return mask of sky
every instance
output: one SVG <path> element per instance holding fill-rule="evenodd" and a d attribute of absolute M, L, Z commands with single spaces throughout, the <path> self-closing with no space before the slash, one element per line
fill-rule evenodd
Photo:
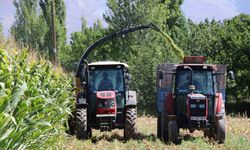
<path fill-rule="evenodd" d="M 199 22 L 204 20 L 205 18 L 218 20 L 222 20 L 231 18 L 241 13 L 250 14 L 250 0 L 185 0 L 181 8 L 186 18 L 189 18 L 195 22 Z M 88 26 L 92 26 L 94 22 L 98 18 L 102 20 L 104 26 L 108 26 L 103 20 L 103 15 L 108 9 L 106 5 L 106 0 L 65 0 L 67 14 L 66 18 L 67 36 L 69 38 L 71 33 L 77 31 L 81 31 L 81 18 L 83 17 L 87 20 Z M 9 33 L 9 29 L 15 20 L 15 8 L 13 4 L 13 0 L 0 0 L 0 22 L 3 24 L 4 34 L 7 37 Z"/>

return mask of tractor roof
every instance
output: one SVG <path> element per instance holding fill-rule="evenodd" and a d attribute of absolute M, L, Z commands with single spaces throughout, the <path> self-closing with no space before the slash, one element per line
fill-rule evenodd
<path fill-rule="evenodd" d="M 213 70 L 216 70 L 216 65 L 212 64 L 176 64 L 175 67 L 177 68 L 182 67 L 180 68 L 187 66 L 191 67 L 191 68 L 195 67 L 195 68 L 199 67 L 197 68 L 203 68 L 204 69 L 209 68 Z"/>
<path fill-rule="evenodd" d="M 185 69 L 185 66 L 188 66 L 192 68 L 192 67 L 195 68 L 201 68 L 206 69 L 208 68 L 214 70 L 216 66 L 212 64 L 205 64 L 205 57 L 203 56 L 185 56 L 183 60 L 183 63 L 177 65 L 176 67 L 184 67 Z"/>
<path fill-rule="evenodd" d="M 111 65 L 115 66 L 120 65 L 124 66 L 126 68 L 130 67 L 125 63 L 114 61 L 100 61 L 98 62 L 94 62 L 89 64 L 89 66 L 100 66 Z"/>
<path fill-rule="evenodd" d="M 215 65 L 213 64 L 175 64 L 178 66 L 192 66 L 190 67 L 195 66 L 210 66 L 208 67 L 212 66 L 211 67 Z"/>

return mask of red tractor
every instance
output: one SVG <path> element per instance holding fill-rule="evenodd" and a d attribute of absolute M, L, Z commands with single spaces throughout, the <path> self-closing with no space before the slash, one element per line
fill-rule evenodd
<path fill-rule="evenodd" d="M 203 130 L 205 136 L 212 138 L 222 144 L 225 140 L 226 135 L 225 126 L 225 99 L 226 77 L 226 65 L 209 64 L 205 64 L 205 57 L 201 56 L 190 56 L 184 58 L 184 62 L 180 64 L 159 64 L 157 70 L 157 110 L 158 114 L 157 129 L 157 137 L 166 142 L 177 142 L 178 140 L 179 129 L 181 128 L 188 129 L 191 133 L 195 130 Z"/>
<path fill-rule="evenodd" d="M 97 47 L 114 38 L 136 31 L 150 28 L 159 31 L 160 29 L 153 24 L 147 24 L 149 25 L 144 25 L 133 27 L 116 32 L 109 35 L 101 38 L 88 47 L 82 56 L 78 64 L 75 77 L 76 77 L 76 96 L 75 107 L 72 111 L 72 115 L 70 116 L 68 121 L 70 134 L 75 134 L 77 138 L 82 139 L 86 139 L 91 138 L 92 134 L 92 129 L 100 129 L 100 131 L 110 131 L 114 129 L 124 129 L 124 139 L 126 140 L 133 137 L 135 135 L 136 129 L 137 105 L 136 92 L 130 90 L 129 85 L 131 79 L 131 75 L 129 74 L 128 65 L 124 63 L 113 61 L 102 61 L 89 63 L 87 59 L 90 53 Z"/>
<path fill-rule="evenodd" d="M 101 131 L 111 131 L 114 129 L 124 129 L 124 139 L 132 138 L 136 131 L 135 123 L 136 123 L 137 112 L 136 108 L 137 104 L 136 96 L 136 92 L 129 90 L 129 84 L 131 76 L 128 71 L 128 65 L 124 63 L 112 61 L 103 61 L 99 62 L 95 62 L 86 64 L 87 69 L 83 68 L 76 80 L 76 92 L 77 96 L 76 101 L 76 107 L 73 112 L 73 116 L 69 119 L 70 130 L 71 134 L 75 134 L 77 138 L 82 139 L 86 139 L 91 138 L 92 134 L 92 129 L 97 129 Z"/>

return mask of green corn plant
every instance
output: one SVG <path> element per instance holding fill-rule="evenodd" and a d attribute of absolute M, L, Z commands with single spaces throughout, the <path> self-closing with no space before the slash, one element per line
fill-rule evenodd
<path fill-rule="evenodd" d="M 70 112 L 70 107 L 72 107 L 72 103 L 73 95 L 71 91 L 72 87 L 70 78 L 59 69 L 53 69 L 51 64 L 42 59 L 34 58 L 31 57 L 27 50 L 5 50 L 4 48 L 0 48 L 0 145 L 1 149 L 27 149 L 56 148 L 61 145 L 56 144 L 58 143 L 62 143 L 58 137 L 64 134 L 65 129 L 64 125 Z"/>

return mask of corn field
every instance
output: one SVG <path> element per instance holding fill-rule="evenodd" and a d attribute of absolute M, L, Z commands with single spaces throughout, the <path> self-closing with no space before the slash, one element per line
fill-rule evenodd
<path fill-rule="evenodd" d="M 70 112 L 71 106 L 73 102 L 71 80 L 62 70 L 58 68 L 54 69 L 50 63 L 41 58 L 38 58 L 35 53 L 28 53 L 26 49 L 19 50 L 15 49 L 7 50 L 0 45 L 0 149 L 35 149 L 39 148 L 44 149 L 50 148 L 54 149 L 62 145 L 61 141 L 61 137 L 64 137 L 65 131 L 66 121 Z"/>

